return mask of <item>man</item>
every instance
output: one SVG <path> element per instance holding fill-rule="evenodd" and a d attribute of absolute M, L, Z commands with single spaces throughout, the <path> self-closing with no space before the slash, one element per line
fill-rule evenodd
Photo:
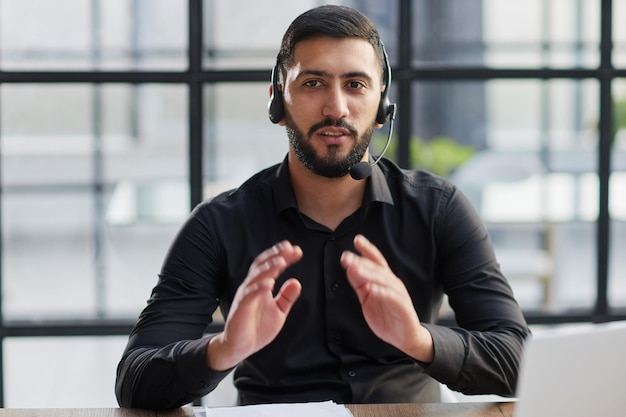
<path fill-rule="evenodd" d="M 487 232 L 466 198 L 451 183 L 422 171 L 404 171 L 385 158 L 369 164 L 368 145 L 374 128 L 380 128 L 394 110 L 388 103 L 389 70 L 384 49 L 373 23 L 354 9 L 325 5 L 304 13 L 295 20 L 285 33 L 272 80 L 270 118 L 286 128 L 290 148 L 284 161 L 253 176 L 239 188 L 197 206 L 170 248 L 148 305 L 141 314 L 118 368 L 116 394 L 121 407 L 174 408 L 208 394 L 234 368 L 240 404 L 332 400 L 342 403 L 439 401 L 439 382 L 466 393 L 513 394 L 527 325 L 506 281 L 499 269 Z M 445 292 L 460 327 L 448 328 L 434 324 Z M 216 335 L 203 335 L 218 304 L 226 318 L 224 331 Z M 353 179 L 349 171 L 365 165 L 365 179 Z"/>

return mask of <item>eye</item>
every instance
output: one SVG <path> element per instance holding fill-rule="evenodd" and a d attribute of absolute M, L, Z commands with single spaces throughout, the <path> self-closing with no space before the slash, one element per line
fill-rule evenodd
<path fill-rule="evenodd" d="M 360 89 L 365 87 L 365 86 L 362 82 L 358 81 L 351 81 L 347 84 L 350 89 Z"/>
<path fill-rule="evenodd" d="M 316 79 L 311 79 L 313 80 L 307 80 L 304 84 L 305 86 L 315 88 L 315 87 L 319 87 L 321 85 L 320 81 Z"/>

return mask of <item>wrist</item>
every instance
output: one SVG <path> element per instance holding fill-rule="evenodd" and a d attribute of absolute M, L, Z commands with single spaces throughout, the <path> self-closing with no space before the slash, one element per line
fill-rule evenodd
<path fill-rule="evenodd" d="M 206 357 L 207 365 L 211 370 L 221 372 L 228 370 L 234 367 L 239 362 L 229 357 L 230 353 L 224 342 L 223 333 L 220 333 L 209 340 L 206 352 Z"/>
<path fill-rule="evenodd" d="M 416 339 L 416 343 L 410 354 L 413 358 L 423 363 L 430 364 L 434 359 L 434 344 L 432 336 L 428 329 L 420 324 L 420 328 L 418 331 L 418 335 Z"/>

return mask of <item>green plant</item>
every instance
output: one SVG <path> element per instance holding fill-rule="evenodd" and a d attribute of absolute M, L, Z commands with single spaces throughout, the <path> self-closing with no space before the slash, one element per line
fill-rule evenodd
<path fill-rule="evenodd" d="M 475 149 L 470 146 L 460 144 L 452 139 L 447 137 L 436 137 L 428 141 L 424 141 L 417 138 L 412 138 L 410 145 L 410 160 L 412 166 L 426 170 L 443 177 L 449 177 L 453 171 L 464 163 L 473 156 Z"/>
<path fill-rule="evenodd" d="M 619 130 L 626 128 L 626 98 L 623 98 L 619 100 L 613 100 L 613 125 L 612 140 L 614 140 L 616 135 Z"/>
<path fill-rule="evenodd" d="M 464 163 L 474 155 L 475 151 L 473 147 L 461 144 L 450 138 L 441 136 L 425 141 L 417 137 L 412 137 L 409 144 L 409 159 L 411 167 L 422 169 L 443 177 L 449 177 L 453 171 Z M 386 137 L 382 135 L 376 135 L 373 141 L 375 150 L 374 154 L 382 152 Z M 393 160 L 397 154 L 397 140 L 393 138 L 387 151 L 386 155 Z"/>

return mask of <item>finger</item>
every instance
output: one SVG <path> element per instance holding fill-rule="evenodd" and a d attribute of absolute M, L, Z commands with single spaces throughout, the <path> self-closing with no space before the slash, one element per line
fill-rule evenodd
<path fill-rule="evenodd" d="M 379 261 L 383 263 L 377 263 L 373 260 L 346 250 L 341 257 L 341 264 L 346 271 L 346 275 L 350 283 L 355 290 L 365 290 L 369 291 L 373 289 L 373 284 L 382 285 L 390 285 L 389 278 L 390 271 L 385 260 Z"/>
<path fill-rule="evenodd" d="M 266 262 L 270 259 L 279 255 L 286 250 L 288 250 L 291 245 L 291 243 L 285 240 L 277 243 L 276 244 L 260 253 L 254 260 L 260 263 Z"/>
<path fill-rule="evenodd" d="M 245 286 L 242 296 L 245 298 L 255 296 L 255 294 L 271 292 L 274 289 L 275 281 L 273 278 L 258 278 L 254 282 L 250 284 Z"/>
<path fill-rule="evenodd" d="M 361 234 L 357 234 L 354 239 L 354 243 L 355 247 L 360 254 L 376 263 L 376 264 L 387 267 L 388 264 L 384 256 L 377 247 Z"/>
<path fill-rule="evenodd" d="M 287 267 L 287 263 L 284 258 L 277 256 L 266 259 L 266 260 L 260 263 L 257 259 L 251 266 L 246 280 L 249 284 L 252 281 L 261 280 L 267 278 L 277 278 L 280 273 Z"/>
<path fill-rule="evenodd" d="M 284 283 L 281 287 L 278 293 L 275 298 L 275 300 L 278 306 L 283 313 L 287 314 L 290 310 L 299 297 L 301 293 L 302 288 L 300 283 L 296 278 L 291 278 Z"/>
<path fill-rule="evenodd" d="M 300 246 L 294 245 L 287 241 L 284 243 L 280 243 L 278 247 L 280 255 L 284 257 L 288 264 L 290 265 L 300 260 L 303 256 L 303 252 Z"/>
<path fill-rule="evenodd" d="M 348 273 L 361 276 L 370 275 L 379 275 L 381 271 L 386 265 L 382 265 L 364 255 L 360 255 L 350 251 L 344 251 L 340 259 L 341 264 Z"/>
<path fill-rule="evenodd" d="M 254 261 L 250 269 L 249 280 L 257 278 L 272 277 L 276 278 L 281 273 L 290 265 L 300 260 L 303 254 L 301 249 L 298 245 L 293 245 L 287 241 L 281 241 L 261 253 Z"/>
<path fill-rule="evenodd" d="M 355 289 L 371 281 L 371 266 L 374 266 L 373 262 L 350 251 L 345 251 L 342 255 L 340 261 L 346 272 L 347 279 Z"/>
<path fill-rule="evenodd" d="M 289 241 L 285 240 L 280 242 L 279 242 L 262 252 L 256 259 L 258 261 L 262 263 L 276 257 L 280 257 L 284 258 L 287 263 L 291 264 L 299 260 L 302 256 L 302 249 L 297 245 L 292 245 Z"/>

